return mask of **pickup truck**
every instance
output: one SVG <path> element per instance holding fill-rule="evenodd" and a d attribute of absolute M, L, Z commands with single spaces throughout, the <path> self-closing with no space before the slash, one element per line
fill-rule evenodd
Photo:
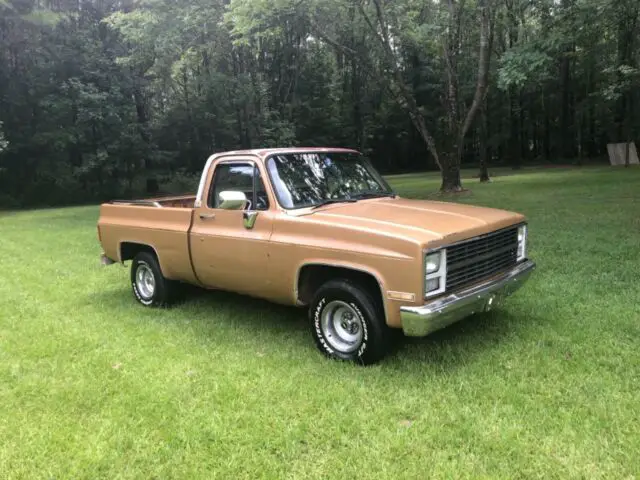
<path fill-rule="evenodd" d="M 444 202 L 406 199 L 396 194 L 363 154 L 354 150 L 333 148 L 283 148 L 224 152 L 210 156 L 206 162 L 196 195 L 103 203 L 97 225 L 103 264 L 131 262 L 131 285 L 136 301 L 149 308 L 169 305 L 181 283 L 193 284 L 204 288 L 236 292 L 282 304 L 308 308 L 310 329 L 318 349 L 328 357 L 367 365 L 381 360 L 389 350 L 395 331 L 410 336 L 423 336 L 473 314 L 491 309 L 522 286 L 536 266 L 527 256 L 527 222 L 523 215 L 502 210 Z"/>

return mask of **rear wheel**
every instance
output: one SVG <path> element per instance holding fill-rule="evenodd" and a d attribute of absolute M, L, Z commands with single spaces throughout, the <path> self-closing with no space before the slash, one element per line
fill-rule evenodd
<path fill-rule="evenodd" d="M 141 252 L 134 257 L 131 267 L 131 278 L 132 288 L 135 298 L 142 304 L 149 307 L 160 307 L 168 305 L 172 298 L 175 288 L 174 282 L 167 279 L 163 276 L 157 259 L 154 254 L 147 252 Z"/>
<path fill-rule="evenodd" d="M 330 358 L 354 362 L 365 365 L 376 363 L 386 355 L 391 343 L 391 332 L 385 321 L 383 308 L 370 293 L 355 283 L 347 280 L 332 280 L 321 286 L 310 305 L 310 315 L 313 335 L 317 346 L 321 352 Z"/>

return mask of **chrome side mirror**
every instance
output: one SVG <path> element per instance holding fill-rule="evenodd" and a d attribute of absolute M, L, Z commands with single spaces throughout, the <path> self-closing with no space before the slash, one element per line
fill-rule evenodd
<path fill-rule="evenodd" d="M 246 196 L 243 192 L 239 191 L 233 191 L 229 190 L 227 191 L 223 191 L 219 193 L 219 203 L 218 208 L 229 210 L 244 210 L 248 202 Z"/>

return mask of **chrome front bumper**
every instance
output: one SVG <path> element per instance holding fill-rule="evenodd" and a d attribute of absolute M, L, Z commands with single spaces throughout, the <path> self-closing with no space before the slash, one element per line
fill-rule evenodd
<path fill-rule="evenodd" d="M 401 317 L 403 332 L 408 336 L 423 336 L 447 326 L 475 313 L 489 310 L 493 308 L 521 287 L 535 268 L 535 262 L 527 260 L 508 271 L 483 283 L 475 285 L 464 290 L 443 297 L 419 307 L 405 306 L 401 307 Z"/>

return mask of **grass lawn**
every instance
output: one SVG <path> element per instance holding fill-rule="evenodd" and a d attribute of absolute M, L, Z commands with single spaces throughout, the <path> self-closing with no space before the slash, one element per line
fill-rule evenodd
<path fill-rule="evenodd" d="M 500 310 L 469 319 L 424 339 L 408 340 L 385 362 L 367 369 L 326 360 L 315 350 L 303 311 L 216 292 L 193 292 L 182 305 L 163 311 L 145 309 L 134 301 L 128 285 L 128 268 L 99 266 L 95 207 L 24 212 L 0 216 L 0 478 L 108 478 L 321 478 L 326 479 L 437 478 L 636 478 L 640 473 L 640 169 L 607 168 L 540 170 L 499 177 L 486 186 L 468 178 L 465 185 L 472 190 L 451 200 L 521 211 L 530 218 L 530 254 L 539 267 L 529 283 Z M 437 176 L 405 175 L 389 179 L 401 195 L 423 197 L 438 187 Z"/>

